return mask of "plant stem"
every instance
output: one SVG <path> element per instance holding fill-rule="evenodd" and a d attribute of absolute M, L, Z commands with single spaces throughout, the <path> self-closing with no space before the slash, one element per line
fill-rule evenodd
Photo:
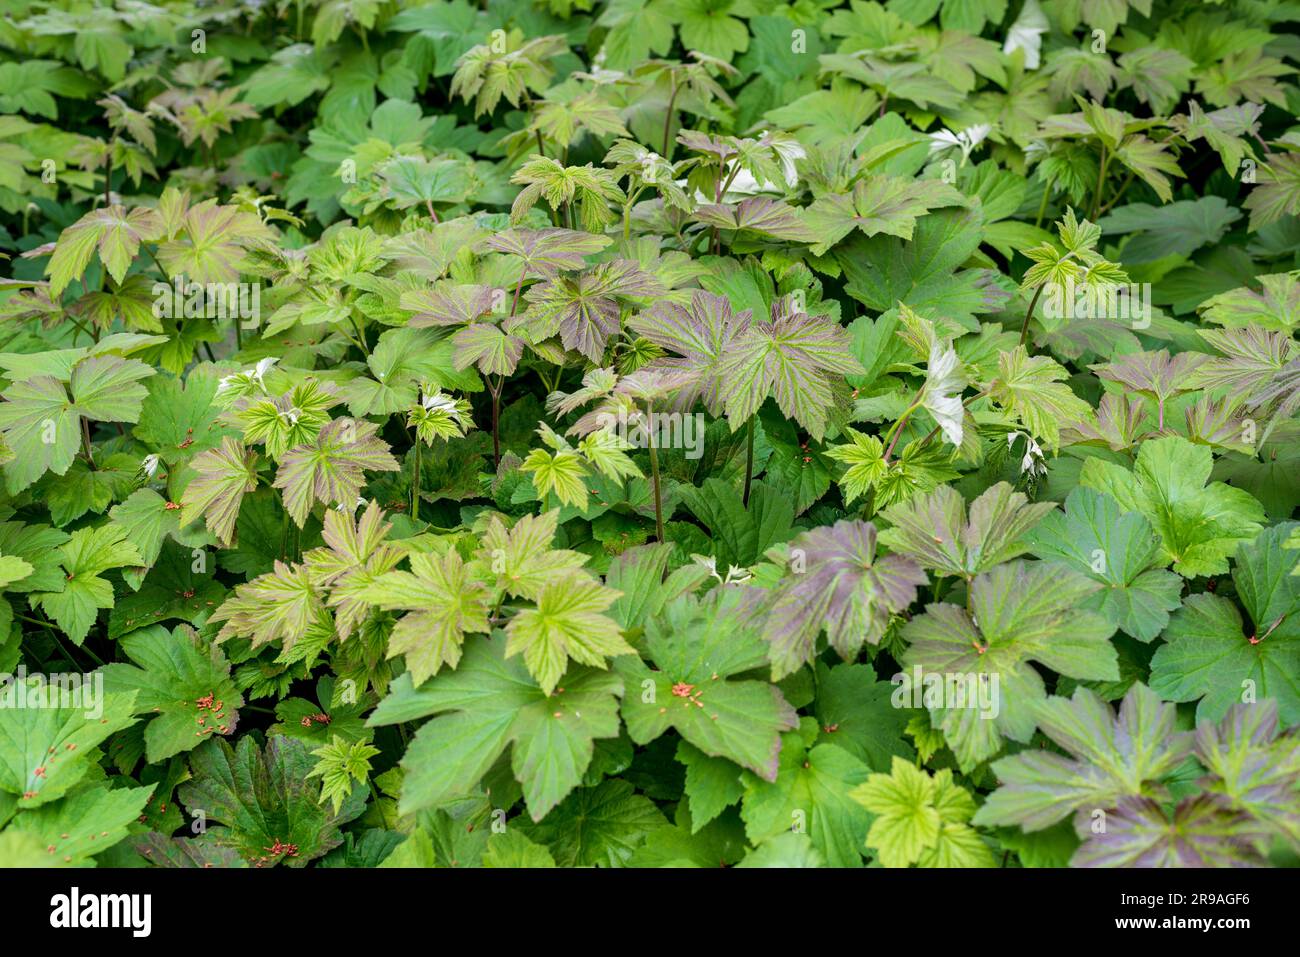
<path fill-rule="evenodd" d="M 89 426 L 89 420 L 83 416 L 80 419 L 84 453 L 88 462 L 92 468 L 94 467 L 93 452 L 90 435 Z"/>
<path fill-rule="evenodd" d="M 489 380 L 489 388 L 492 399 L 492 424 L 494 459 L 494 469 L 499 469 L 500 461 L 499 421 L 500 413 L 500 399 L 504 385 L 505 374 L 500 374 L 494 386 Z"/>
<path fill-rule="evenodd" d="M 1039 228 L 1044 218 L 1050 194 L 1050 182 L 1045 181 L 1042 197 L 1035 222 L 1035 228 Z"/>
<path fill-rule="evenodd" d="M 1042 283 L 1037 287 L 1027 310 L 1023 321 L 1019 339 L 1019 345 L 1025 345 L 1030 321 L 1035 307 L 1039 298 L 1044 290 L 1046 283 Z"/>
<path fill-rule="evenodd" d="M 742 500 L 742 505 L 747 508 L 750 496 L 753 467 L 753 454 L 755 435 L 755 426 L 754 417 L 750 417 L 747 427 L 747 443 L 745 476 Z"/>
<path fill-rule="evenodd" d="M 1101 204 L 1101 197 L 1110 156 L 1104 143 L 1102 149 L 1101 161 L 1099 167 L 1099 174 L 1095 192 L 1091 214 L 1089 218 L 1095 220 L 1098 214 L 1098 210 Z"/>
<path fill-rule="evenodd" d="M 672 86 L 663 129 L 663 157 L 671 163 L 673 146 L 670 136 L 675 103 L 679 89 L 674 79 Z"/>
<path fill-rule="evenodd" d="M 886 446 L 882 461 L 887 465 L 893 450 L 902 432 L 903 427 L 915 410 L 920 407 L 922 394 L 925 388 L 924 383 L 916 392 L 910 405 L 895 423 L 886 435 Z"/>
<path fill-rule="evenodd" d="M 411 519 L 418 521 L 419 501 L 419 494 L 421 478 L 421 463 L 422 445 L 417 429 L 415 440 L 415 457 L 411 494 Z"/>

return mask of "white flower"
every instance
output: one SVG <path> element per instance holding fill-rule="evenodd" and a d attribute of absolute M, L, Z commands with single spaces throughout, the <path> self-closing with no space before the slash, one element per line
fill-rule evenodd
<path fill-rule="evenodd" d="M 1050 28 L 1047 18 L 1036 0 L 1026 0 L 1018 18 L 1010 27 L 1004 43 L 1003 52 L 1009 54 L 1018 49 L 1024 50 L 1024 65 L 1027 70 L 1037 69 L 1040 64 L 1042 37 Z"/>
<path fill-rule="evenodd" d="M 962 151 L 962 166 L 968 161 L 972 153 L 987 137 L 991 130 L 990 124 L 976 124 L 958 133 L 953 132 L 946 128 L 934 133 L 928 134 L 931 140 L 930 147 L 930 155 L 942 152 L 955 146 Z"/>
<path fill-rule="evenodd" d="M 721 581 L 722 577 L 718 574 L 716 564 L 716 557 L 712 556 L 706 556 L 692 553 L 691 557 L 694 561 L 709 570 L 711 575 Z"/>
<path fill-rule="evenodd" d="M 922 404 L 931 414 L 939 425 L 946 439 L 955 446 L 961 445 L 963 436 L 964 407 L 960 397 L 966 383 L 959 358 L 951 345 L 935 343 L 931 348 L 927 369 L 926 381 Z"/>
<path fill-rule="evenodd" d="M 264 377 L 279 361 L 277 357 L 267 357 L 258 361 L 254 369 L 251 374 L 253 379 L 256 380 L 260 387 L 265 391 Z"/>
<path fill-rule="evenodd" d="M 752 577 L 745 568 L 734 565 L 730 565 L 725 579 L 723 584 L 741 583 L 748 580 Z"/>
<path fill-rule="evenodd" d="M 157 471 L 159 464 L 159 456 L 156 454 L 149 454 L 142 460 L 141 469 L 150 479 L 154 476 Z"/>
<path fill-rule="evenodd" d="M 1037 478 L 1048 473 L 1044 455 L 1041 448 L 1031 434 L 1014 431 L 1007 435 L 1009 450 L 1014 446 L 1015 440 L 1023 434 L 1026 441 L 1026 450 L 1021 461 L 1021 472 Z"/>
<path fill-rule="evenodd" d="M 431 394 L 422 392 L 421 405 L 425 411 L 431 415 L 443 415 L 463 428 L 466 424 L 464 414 L 453 397 L 443 394 L 439 388 Z"/>

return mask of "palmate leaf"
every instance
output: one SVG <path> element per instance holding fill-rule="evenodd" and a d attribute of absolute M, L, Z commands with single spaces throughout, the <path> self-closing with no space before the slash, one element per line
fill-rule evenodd
<path fill-rule="evenodd" d="M 400 465 L 392 455 L 387 444 L 376 436 L 378 428 L 373 422 L 339 417 L 326 424 L 314 441 L 289 449 L 282 458 L 273 486 L 282 490 L 284 505 L 299 527 L 303 526 L 314 503 L 355 506 L 364 482 L 363 470 L 391 472 L 400 471 Z"/>
<path fill-rule="evenodd" d="M 873 774 L 851 792 L 850 796 L 876 815 L 866 840 L 868 846 L 876 849 L 879 862 L 886 867 L 990 867 L 994 864 L 990 849 L 968 823 L 976 810 L 971 794 L 954 781 L 951 769 L 944 769 L 932 775 L 899 757 L 894 757 L 890 772 Z"/>
<path fill-rule="evenodd" d="M 1300 846 L 1300 814 L 1295 796 L 1300 792 L 1300 754 L 1295 747 L 1295 735 L 1280 735 L 1278 708 L 1274 699 L 1250 703 L 1235 702 L 1218 724 L 1202 721 L 1196 728 L 1195 755 L 1212 777 L 1200 782 L 1208 791 L 1225 797 L 1230 805 L 1286 836 L 1293 846 Z"/>
<path fill-rule="evenodd" d="M 1114 808 L 1123 797 L 1164 797 L 1166 793 L 1160 782 L 1174 771 L 1191 752 L 1191 733 L 1176 731 L 1174 706 L 1161 702 L 1156 694 L 1138 682 L 1126 693 L 1117 717 L 1109 705 L 1093 692 L 1080 686 L 1071 699 L 1052 697 L 1032 707 L 1039 729 L 1071 756 L 1067 757 L 1043 750 L 1027 750 L 992 764 L 1000 785 L 973 817 L 976 825 L 1021 825 L 1027 832 L 1045 829 L 1075 812 Z"/>
<path fill-rule="evenodd" d="M 83 687 L 70 686 L 64 699 L 63 686 L 8 676 L 0 695 L 6 706 L 0 709 L 0 792 L 13 796 L 19 808 L 34 807 L 61 798 L 85 778 L 100 756 L 98 747 L 112 735 L 136 723 L 134 693 L 96 696 L 93 680 L 86 680 Z M 21 703 L 15 698 L 19 693 L 26 696 Z"/>
<path fill-rule="evenodd" d="M 901 661 L 905 670 L 921 669 L 922 683 L 911 688 L 930 711 L 933 723 L 942 730 L 961 767 L 966 770 L 999 753 L 1003 737 L 1027 743 L 1036 724 L 1034 705 L 1045 697 L 1043 679 L 1029 662 L 1036 661 L 1061 674 L 1083 680 L 1118 680 L 1118 655 L 1108 640 L 1116 627 L 1098 614 L 1078 608 L 1084 598 L 1100 589 L 1096 582 L 1052 564 L 1014 560 L 975 577 L 970 589 L 970 610 L 947 603 L 934 603 L 904 626 L 903 637 L 910 644 Z M 925 676 L 959 676 L 966 684 L 961 700 L 945 695 L 935 702 L 922 694 Z"/>
<path fill-rule="evenodd" d="M 1250 212 L 1250 231 L 1256 231 L 1288 215 L 1294 215 L 1300 211 L 1300 154 L 1291 152 L 1267 155 L 1265 163 L 1257 170 L 1258 182 L 1252 187 L 1243 204 Z"/>
<path fill-rule="evenodd" d="M 188 524 L 199 515 L 203 515 L 209 529 L 225 547 L 229 547 L 233 541 L 241 504 L 245 495 L 256 488 L 258 455 L 233 438 L 224 437 L 219 448 L 206 451 L 197 456 L 191 464 L 196 474 L 186 487 L 181 499 L 182 508 L 180 524 Z"/>
<path fill-rule="evenodd" d="M 582 781 L 594 751 L 594 739 L 615 737 L 619 732 L 618 699 L 624 684 L 616 674 L 576 666 L 567 675 L 563 691 L 549 696 L 529 674 L 521 660 L 504 657 L 504 636 L 498 633 L 490 639 L 471 639 L 457 668 L 414 688 L 409 677 L 399 677 L 367 723 L 373 727 L 438 715 L 418 729 L 403 759 L 402 813 L 435 807 L 469 795 L 509 746 L 512 750 L 511 765 L 533 821 L 541 820 Z"/>
<path fill-rule="evenodd" d="M 271 737 L 263 751 L 252 736 L 244 735 L 235 749 L 222 739 L 205 742 L 191 757 L 193 779 L 179 788 L 179 799 L 193 811 L 202 810 L 207 819 L 225 826 L 209 829 L 208 835 L 219 844 L 234 848 L 246 862 L 261 867 L 283 863 L 290 867 L 302 867 L 342 843 L 341 825 L 357 817 L 365 809 L 366 788 L 356 788 L 338 811 L 331 813 L 317 801 L 316 788 L 308 777 L 314 763 L 301 740 L 280 736 Z"/>
<path fill-rule="evenodd" d="M 63 231 L 46 268 L 46 273 L 50 278 L 50 295 L 58 298 L 71 281 L 80 279 L 97 249 L 102 263 L 115 282 L 122 283 L 141 243 L 157 241 L 163 235 L 163 222 L 156 211 L 140 206 L 129 211 L 118 204 L 94 210 Z"/>
<path fill-rule="evenodd" d="M 709 478 L 700 487 L 683 490 L 683 503 L 710 531 L 712 540 L 708 542 L 708 552 L 715 560 L 715 565 L 746 567 L 759 561 L 768 548 L 789 538 L 793 531 L 794 511 L 787 492 L 779 486 L 763 482 L 753 483 L 749 505 L 743 505 L 741 492 L 723 479 Z"/>
<path fill-rule="evenodd" d="M 1225 597 L 1208 593 L 1191 595 L 1173 615 L 1151 664 L 1151 688 L 1169 701 L 1200 700 L 1196 716 L 1202 720 L 1220 720 L 1235 701 L 1275 698 L 1282 721 L 1289 726 L 1300 722 L 1300 687 L 1296 686 L 1300 668 L 1300 578 L 1290 574 L 1294 558 L 1283 545 L 1296 523 L 1286 523 L 1267 529 L 1239 548 L 1232 576 L 1251 623 L 1247 627 L 1237 606 Z"/>
<path fill-rule="evenodd" d="M 30 485 L 48 471 L 64 476 L 75 458 L 80 441 L 80 417 L 95 421 L 134 422 L 139 418 L 146 389 L 139 381 L 153 375 L 155 370 L 141 361 L 110 354 L 97 354 L 75 360 L 67 377 L 39 374 L 26 378 L 16 377 L 2 395 L 4 402 L 0 403 L 0 430 L 13 458 L 4 465 L 6 487 L 12 495 Z"/>
<path fill-rule="evenodd" d="M 682 383 L 673 402 L 678 408 L 689 409 L 699 399 L 714 416 L 722 415 L 724 407 L 724 386 L 720 371 L 723 360 L 730 350 L 749 330 L 751 315 L 749 309 L 735 314 L 727 297 L 698 290 L 692 292 L 689 304 L 684 306 L 665 300 L 658 301 L 649 309 L 633 314 L 627 325 L 638 334 L 673 355 L 654 360 L 649 369 L 665 369 L 682 376 Z"/>
<path fill-rule="evenodd" d="M 877 555 L 875 525 L 859 521 L 840 521 L 833 526 L 804 532 L 790 542 L 789 553 L 795 566 L 759 608 L 763 638 L 769 643 L 773 679 L 785 677 L 814 659 L 817 637 L 824 629 L 830 644 L 846 660 L 851 660 L 865 644 L 879 644 L 892 615 L 905 610 L 916 597 L 916 588 L 928 580 L 919 566 L 909 558 L 899 555 Z"/>
<path fill-rule="evenodd" d="M 497 233 L 486 240 L 485 245 L 488 249 L 518 257 L 528 273 L 551 279 L 562 271 L 582 269 L 586 264 L 585 256 L 598 252 L 611 244 L 611 237 L 572 230 L 554 228 L 538 230 L 508 229 Z"/>
<path fill-rule="evenodd" d="M 551 849 L 558 866 L 565 867 L 619 867 L 632 863 L 633 854 L 650 838 L 668 827 L 668 822 L 653 801 L 636 791 L 628 782 L 616 779 L 603 781 L 594 787 L 582 788 L 571 794 L 551 813 L 538 823 L 522 820 L 521 828 L 527 836 Z"/>
<path fill-rule="evenodd" d="M 817 696 L 813 706 L 820 730 L 817 742 L 835 744 L 852 754 L 873 770 L 884 771 L 890 766 L 894 755 L 913 761 L 916 753 L 903 736 L 913 712 L 896 706 L 893 698 L 898 685 L 889 681 L 879 681 L 871 664 L 840 663 L 829 669 L 822 661 L 815 665 Z"/>
<path fill-rule="evenodd" d="M 1160 538 L 1140 512 L 1123 512 L 1115 499 L 1086 487 L 1070 492 L 1063 512 L 1053 511 L 1029 534 L 1030 550 L 1041 559 L 1060 562 L 1106 586 L 1085 599 L 1082 607 L 1099 612 L 1121 630 L 1146 643 L 1154 639 L 1168 624 L 1170 611 L 1179 608 L 1182 584 L 1178 576 L 1164 569 L 1160 557 Z"/>
<path fill-rule="evenodd" d="M 694 213 L 694 218 L 705 225 L 730 230 L 755 232 L 776 238 L 804 242 L 814 242 L 822 235 L 803 221 L 799 209 L 781 201 L 768 197 L 750 197 L 735 205 L 724 204 L 699 206 Z"/>
<path fill-rule="evenodd" d="M 94 855 L 104 852 L 128 836 L 131 826 L 137 822 L 156 786 L 111 788 L 98 785 L 76 791 L 65 799 L 17 815 L 4 833 L 31 836 L 45 861 L 52 861 L 58 866 L 85 867 L 94 866 Z M 21 866 L 31 866 L 29 861 Z"/>
<path fill-rule="evenodd" d="M 412 571 L 389 571 L 365 583 L 360 594 L 365 602 L 389 610 L 410 610 L 396 623 L 389 640 L 388 657 L 403 655 L 416 688 L 445 665 L 454 669 L 459 662 L 467 633 L 486 633 L 490 631 L 488 589 L 482 582 L 474 579 L 458 553 L 452 548 L 444 556 L 418 552 L 409 556 Z"/>
<path fill-rule="evenodd" d="M 646 621 L 645 648 L 654 670 L 638 655 L 618 658 L 615 667 L 633 693 L 624 697 L 621 711 L 630 736 L 637 744 L 647 744 L 671 728 L 706 755 L 725 758 L 769 781 L 776 779 L 781 733 L 797 727 L 797 716 L 776 687 L 761 681 L 729 679 L 767 664 L 767 649 L 756 628 L 744 621 L 739 593 L 720 589 L 702 601 L 688 595 L 669 603 L 660 615 Z"/>
<path fill-rule="evenodd" d="M 869 176 L 855 183 L 851 194 L 831 194 L 815 200 L 805 211 L 804 223 L 819 239 L 811 248 L 814 255 L 822 256 L 856 228 L 869 237 L 881 233 L 911 240 L 917 220 L 934 208 L 966 204 L 965 196 L 949 185 L 937 180 L 911 180 L 890 176 Z"/>
<path fill-rule="evenodd" d="M 1029 356 L 1024 346 L 1018 346 L 1014 351 L 1000 353 L 998 374 L 988 386 L 989 396 L 1019 421 L 1051 451 L 1059 445 L 1060 423 L 1090 420 L 1092 408 L 1076 395 L 1064 381 L 1068 375 L 1067 370 L 1048 356 Z"/>
<path fill-rule="evenodd" d="M 118 525 L 111 524 L 93 528 L 78 529 L 60 549 L 60 561 L 65 572 L 62 590 L 31 593 L 32 605 L 40 605 L 78 646 L 84 641 L 96 619 L 99 610 L 113 608 L 114 592 L 111 582 L 102 576 L 104 572 L 125 566 L 140 566 L 143 562 L 137 547 L 126 540 L 126 530 Z"/>
<path fill-rule="evenodd" d="M 603 585 L 584 573 L 576 572 L 572 576 L 544 586 L 536 599 L 536 607 L 518 612 L 507 626 L 506 657 L 521 654 L 529 671 L 548 696 L 555 690 L 571 661 L 599 668 L 607 667 L 605 657 L 636 653 L 625 640 L 617 623 L 603 614 L 618 596 L 617 592 Z"/>
<path fill-rule="evenodd" d="M 1290 333 L 1300 325 L 1300 277 L 1292 272 L 1257 276 L 1259 291 L 1247 286 L 1221 293 L 1200 304 L 1197 308 L 1205 320 L 1230 328 L 1253 327 Z"/>
<path fill-rule="evenodd" d="M 948 485 L 940 485 L 934 491 L 888 507 L 881 514 L 890 526 L 881 532 L 880 540 L 892 550 L 908 556 L 924 567 L 940 574 L 969 578 L 1029 551 L 1027 536 L 1041 520 L 1055 509 L 1054 503 L 1030 503 L 1025 495 L 1004 481 L 986 490 L 970 504 L 969 519 L 960 493 Z"/>
<path fill-rule="evenodd" d="M 614 260 L 596 266 L 577 275 L 560 275 L 532 287 L 524 294 L 531 306 L 511 329 L 524 328 L 533 342 L 542 342 L 558 333 L 565 347 L 579 352 L 598 365 L 602 363 L 606 342 L 619 328 L 620 310 L 619 298 L 643 298 L 658 295 L 665 291 L 657 279 L 629 260 Z"/>
<path fill-rule="evenodd" d="M 831 867 L 860 867 L 873 815 L 850 796 L 855 787 L 864 783 L 871 772 L 857 758 L 834 744 L 812 744 L 818 735 L 815 720 L 804 718 L 799 729 L 783 735 L 777 777 L 772 783 L 746 771 L 742 777 L 745 789 L 741 813 L 748 838 L 756 846 L 793 831 L 809 834 L 813 846 Z"/>
<path fill-rule="evenodd" d="M 171 633 L 157 625 L 136 631 L 118 641 L 119 647 L 134 664 L 111 663 L 103 670 L 106 693 L 135 693 L 135 712 L 149 718 L 143 732 L 148 762 L 159 762 L 200 745 L 207 737 L 234 733 L 244 699 L 230 676 L 230 664 L 218 646 L 203 647 L 197 635 L 182 627 Z"/>
<path fill-rule="evenodd" d="M 853 354 L 847 331 L 827 318 L 796 312 L 788 301 L 782 299 L 773 305 L 771 322 L 754 322 L 728 345 L 719 367 L 726 414 L 734 432 L 753 416 L 770 394 L 784 413 L 796 421 L 819 441 L 823 437 L 828 410 L 834 403 L 831 374 L 860 374 L 865 371 Z"/>
<path fill-rule="evenodd" d="M 179 218 L 178 228 L 170 231 L 165 242 L 158 247 L 157 256 L 169 275 L 182 274 L 192 281 L 200 283 L 232 283 L 238 281 L 244 260 L 246 245 L 255 240 L 273 240 L 274 236 L 256 213 L 245 211 L 234 205 L 222 206 L 212 199 L 188 207 Z"/>
<path fill-rule="evenodd" d="M 1105 831 L 1092 834 L 1089 827 L 1079 827 L 1088 838 L 1071 859 L 1071 865 L 1077 867 L 1211 867 L 1264 866 L 1266 859 L 1259 849 L 1267 839 L 1267 830 L 1247 814 L 1231 809 L 1225 800 L 1213 795 L 1201 794 L 1178 802 L 1171 821 L 1159 803 L 1149 798 L 1124 796 L 1120 798 L 1115 809 L 1107 815 Z"/>
<path fill-rule="evenodd" d="M 536 516 L 525 515 L 509 529 L 496 514 L 491 517 L 484 533 L 480 559 L 488 564 L 496 578 L 494 595 L 505 594 L 536 600 L 546 588 L 567 579 L 587 562 L 588 556 L 572 550 L 551 548 L 558 528 L 559 510 L 552 510 Z"/>
<path fill-rule="evenodd" d="M 305 566 L 292 566 L 276 560 L 272 571 L 236 587 L 234 595 L 227 599 L 211 616 L 211 622 L 225 622 L 218 636 L 218 642 L 236 636 L 251 638 L 254 648 L 281 639 L 286 652 L 313 627 L 318 627 L 328 616 L 322 594 L 314 585 Z"/>
<path fill-rule="evenodd" d="M 1187 578 L 1226 573 L 1228 559 L 1242 542 L 1252 540 L 1265 517 L 1261 505 L 1248 493 L 1220 482 L 1207 484 L 1214 458 L 1209 447 L 1193 444 L 1179 436 L 1148 440 L 1140 446 L 1134 471 L 1095 458 L 1087 460 L 1080 475 L 1080 484 L 1112 496 L 1123 509 L 1145 515 L 1162 539 L 1160 562 L 1173 561 L 1175 571 Z"/>

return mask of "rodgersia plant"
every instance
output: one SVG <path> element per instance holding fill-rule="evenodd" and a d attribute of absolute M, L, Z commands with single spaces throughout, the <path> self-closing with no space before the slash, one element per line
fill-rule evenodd
<path fill-rule="evenodd" d="M 864 3 L 779 5 L 712 0 L 211 4 L 166 0 L 147 9 L 100 3 L 13 8 L 0 35 L 0 636 L 0 865 L 401 866 L 1226 866 L 1294 863 L 1300 850 L 1300 269 L 1300 92 L 1285 3 Z M 105 692 L 93 719 L 73 691 L 85 681 Z M 37 686 L 68 692 L 24 706 Z"/>

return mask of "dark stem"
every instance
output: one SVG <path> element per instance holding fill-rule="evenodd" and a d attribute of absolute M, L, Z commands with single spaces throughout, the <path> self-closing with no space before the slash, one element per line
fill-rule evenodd
<path fill-rule="evenodd" d="M 678 94 L 679 88 L 674 80 L 672 87 L 665 120 L 663 134 L 663 154 L 665 159 L 670 162 L 672 158 L 672 142 L 670 138 L 675 101 Z"/>
<path fill-rule="evenodd" d="M 747 427 L 747 443 L 745 476 L 742 500 L 742 505 L 747 508 L 751 490 L 753 463 L 753 454 L 755 435 L 755 427 L 754 418 L 750 417 Z"/>
<path fill-rule="evenodd" d="M 1046 283 L 1039 285 L 1036 289 L 1028 308 L 1023 321 L 1019 339 L 1019 344 L 1023 346 L 1026 342 L 1029 325 L 1035 306 L 1045 287 Z"/>
<path fill-rule="evenodd" d="M 84 417 L 80 417 L 84 453 L 89 464 L 94 467 L 93 453 L 92 448 L 89 427 L 89 420 Z"/>
<path fill-rule="evenodd" d="M 500 460 L 499 421 L 500 411 L 500 399 L 504 384 L 505 375 L 501 374 L 497 378 L 495 385 L 489 384 L 492 400 L 492 423 L 494 458 L 494 468 L 499 470 Z"/>
<path fill-rule="evenodd" d="M 417 427 L 415 439 L 415 453 L 414 472 L 412 481 L 411 500 L 411 518 L 418 521 L 419 501 L 419 493 L 421 478 L 421 442 Z"/>

